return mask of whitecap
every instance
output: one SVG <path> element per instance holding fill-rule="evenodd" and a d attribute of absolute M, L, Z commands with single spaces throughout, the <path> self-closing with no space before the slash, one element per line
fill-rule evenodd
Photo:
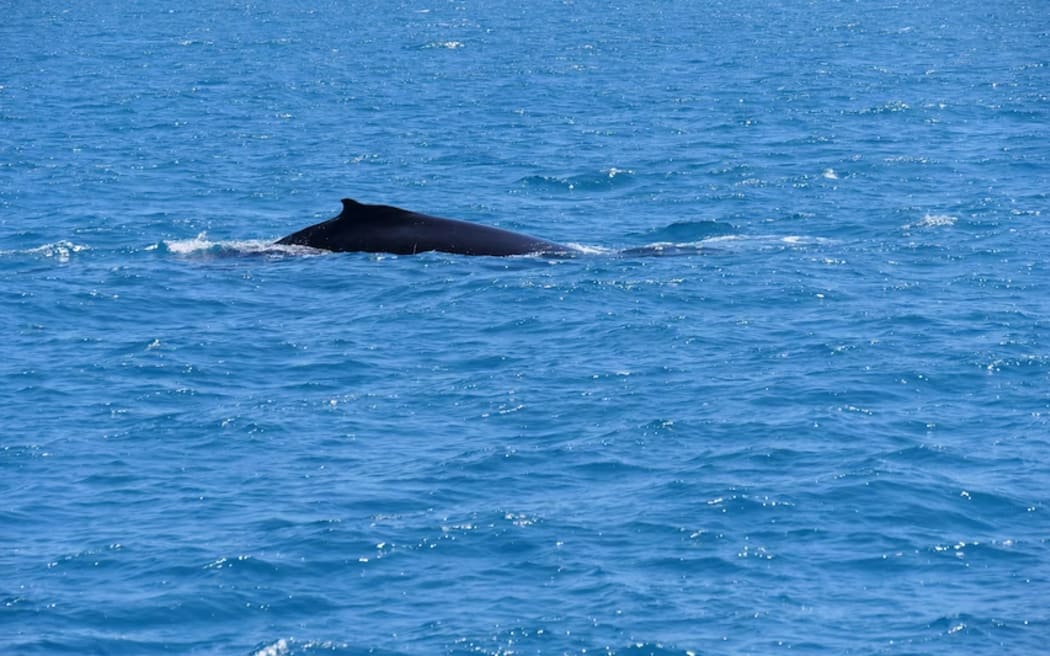
<path fill-rule="evenodd" d="M 271 644 L 265 646 L 255 652 L 252 656 L 283 656 L 290 653 L 290 649 L 289 640 L 282 638 Z"/>
<path fill-rule="evenodd" d="M 917 222 L 913 224 L 907 224 L 902 227 L 906 230 L 913 228 L 931 228 L 952 226 L 957 222 L 958 217 L 946 214 L 933 214 L 927 213 Z"/>
<path fill-rule="evenodd" d="M 44 257 L 53 258 L 60 262 L 68 262 L 72 255 L 85 251 L 90 250 L 89 246 L 81 244 L 76 244 L 67 240 L 61 240 L 56 242 L 44 244 L 40 246 L 26 249 L 4 250 L 0 250 L 0 256 L 21 255 L 39 255 Z"/>
<path fill-rule="evenodd" d="M 955 224 L 957 220 L 957 217 L 944 214 L 932 215 L 934 214 L 926 214 L 918 225 L 926 227 L 951 226 Z"/>

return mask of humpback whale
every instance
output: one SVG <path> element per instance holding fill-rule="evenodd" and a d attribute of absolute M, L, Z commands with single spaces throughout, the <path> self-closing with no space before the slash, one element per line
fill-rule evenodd
<path fill-rule="evenodd" d="M 492 227 L 456 220 L 436 217 L 391 206 L 363 204 L 348 198 L 342 200 L 342 212 L 334 218 L 305 228 L 274 242 L 280 245 L 302 245 L 332 251 L 352 251 L 412 254 L 430 251 L 438 251 L 456 254 L 502 256 L 535 253 L 572 253 L 575 249 L 534 237 Z"/>

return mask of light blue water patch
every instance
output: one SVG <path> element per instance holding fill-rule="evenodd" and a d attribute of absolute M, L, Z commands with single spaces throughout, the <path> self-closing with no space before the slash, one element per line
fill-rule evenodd
<path fill-rule="evenodd" d="M 993 654 L 1040 651 L 1047 633 L 1050 352 L 1048 33 L 1046 11 L 1026 4 L 669 3 L 440 3 L 427 4 L 34 4 L 9 7 L 0 34 L 0 378 L 0 646 L 9 653 L 378 654 Z M 581 247 L 578 257 L 338 254 L 272 245 L 277 238 L 337 214 L 343 196 L 501 227 Z"/>

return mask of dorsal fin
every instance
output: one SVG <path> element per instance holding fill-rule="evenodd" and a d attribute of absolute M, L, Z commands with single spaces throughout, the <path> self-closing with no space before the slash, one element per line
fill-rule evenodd
<path fill-rule="evenodd" d="M 340 215 L 347 217 L 351 216 L 359 211 L 362 205 L 355 200 L 350 198 L 344 198 L 341 200 L 343 209 Z"/>

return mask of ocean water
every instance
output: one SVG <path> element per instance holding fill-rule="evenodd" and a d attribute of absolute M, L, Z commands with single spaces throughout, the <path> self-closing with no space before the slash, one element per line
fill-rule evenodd
<path fill-rule="evenodd" d="M 961 654 L 1041 653 L 1050 634 L 1050 17 L 1043 2 L 731 1 L 606 3 L 415 0 L 411 2 L 43 2 L 5 3 L 0 46 L 0 652 L 15 654 Z M 342 196 L 508 228 L 583 247 L 579 257 L 336 254 L 270 247 L 272 240 L 337 213 Z"/>

